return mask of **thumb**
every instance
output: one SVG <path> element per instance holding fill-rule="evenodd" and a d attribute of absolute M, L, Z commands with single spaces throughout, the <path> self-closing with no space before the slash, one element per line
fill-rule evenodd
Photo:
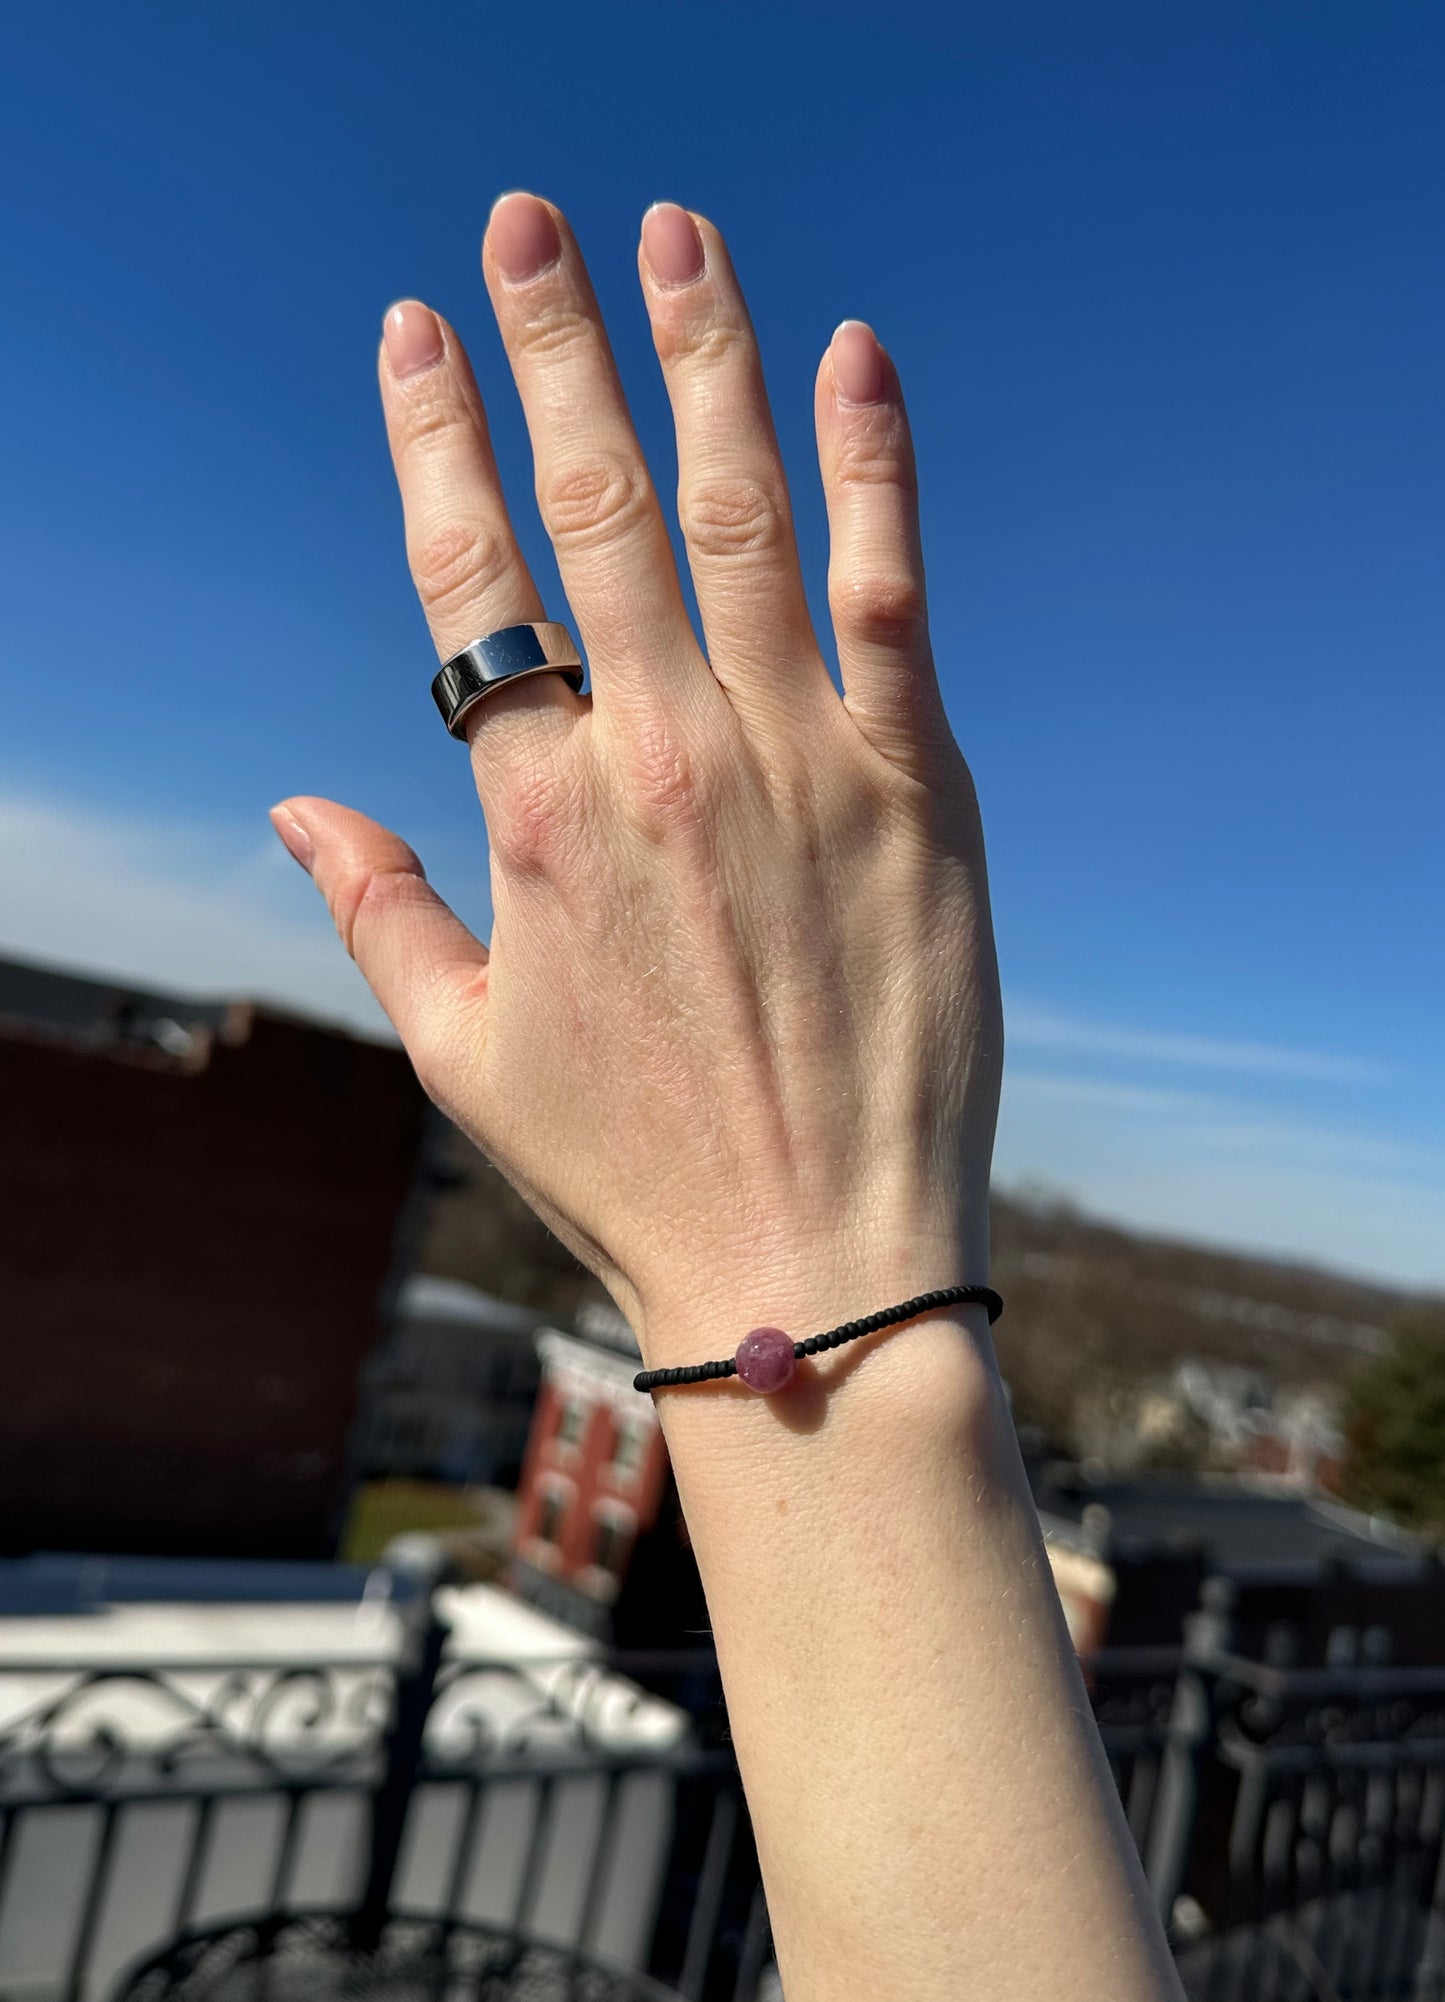
<path fill-rule="evenodd" d="M 341 938 L 404 1045 L 429 1096 L 445 1071 L 455 1069 L 458 1052 L 480 1035 L 485 1009 L 489 952 L 427 883 L 422 863 L 405 841 L 373 820 L 333 802 L 305 796 L 289 798 L 271 809 L 269 815 L 283 844 L 312 877 L 325 900 Z"/>

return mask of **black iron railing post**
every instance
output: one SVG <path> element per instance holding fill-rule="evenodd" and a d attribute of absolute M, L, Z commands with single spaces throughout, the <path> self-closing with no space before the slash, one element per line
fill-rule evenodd
<path fill-rule="evenodd" d="M 402 1639 L 397 1664 L 392 1712 L 383 1746 L 383 1771 L 370 1803 L 370 1829 L 363 1889 L 349 1928 L 354 1951 L 371 1953 L 379 1944 L 389 1913 L 393 1886 L 421 1760 L 425 1727 L 436 1693 L 437 1677 L 449 1629 L 436 1610 L 435 1593 L 452 1573 L 445 1552 L 428 1538 L 405 1536 L 388 1548 L 383 1561 L 392 1575 L 394 1599 L 401 1617 Z"/>
<path fill-rule="evenodd" d="M 1168 1925 L 1186 1882 L 1193 1850 L 1205 1767 L 1213 1755 L 1216 1721 L 1214 1661 L 1230 1649 L 1233 1595 L 1229 1580 L 1211 1577 L 1202 1585 L 1199 1609 L 1184 1618 L 1185 1647 L 1178 1674 L 1160 1771 L 1158 1795 L 1144 1858 L 1146 1873 L 1162 1920 Z"/>

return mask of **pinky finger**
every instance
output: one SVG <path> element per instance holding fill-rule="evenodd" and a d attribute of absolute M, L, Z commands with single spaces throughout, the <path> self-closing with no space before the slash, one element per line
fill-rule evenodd
<path fill-rule="evenodd" d="M 315 797 L 295 797 L 271 808 L 271 820 L 286 848 L 311 875 L 326 902 L 339 935 L 401 1039 L 424 1089 L 445 1111 L 464 1098 L 465 1075 L 478 1059 L 484 1019 L 489 956 L 486 948 L 427 883 L 421 861 L 404 841 L 377 823 L 345 807 Z"/>
<path fill-rule="evenodd" d="M 815 407 L 819 453 L 830 531 L 829 600 L 847 709 L 865 736 L 890 761 L 917 775 L 932 767 L 940 742 L 952 744 L 929 642 L 914 452 L 896 371 L 868 326 L 847 320 L 837 330 L 817 372 Z"/>

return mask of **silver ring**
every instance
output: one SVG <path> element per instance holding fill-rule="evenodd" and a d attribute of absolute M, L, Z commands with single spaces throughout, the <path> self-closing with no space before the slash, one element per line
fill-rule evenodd
<path fill-rule="evenodd" d="M 556 621 L 513 625 L 485 635 L 469 644 L 444 664 L 431 683 L 432 695 L 451 735 L 462 739 L 464 718 L 477 703 L 501 683 L 540 671 L 562 672 L 575 692 L 580 692 L 583 684 L 582 660 L 567 628 Z"/>

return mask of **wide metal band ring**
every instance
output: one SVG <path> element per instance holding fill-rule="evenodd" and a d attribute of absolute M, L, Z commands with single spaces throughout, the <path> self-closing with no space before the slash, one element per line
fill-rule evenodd
<path fill-rule="evenodd" d="M 524 675 L 545 671 L 563 672 L 574 692 L 581 692 L 583 677 L 581 658 L 566 626 L 556 622 L 537 622 L 506 627 L 480 637 L 446 662 L 431 682 L 432 695 L 451 735 L 464 738 L 464 719 L 474 706 L 497 686 Z"/>

